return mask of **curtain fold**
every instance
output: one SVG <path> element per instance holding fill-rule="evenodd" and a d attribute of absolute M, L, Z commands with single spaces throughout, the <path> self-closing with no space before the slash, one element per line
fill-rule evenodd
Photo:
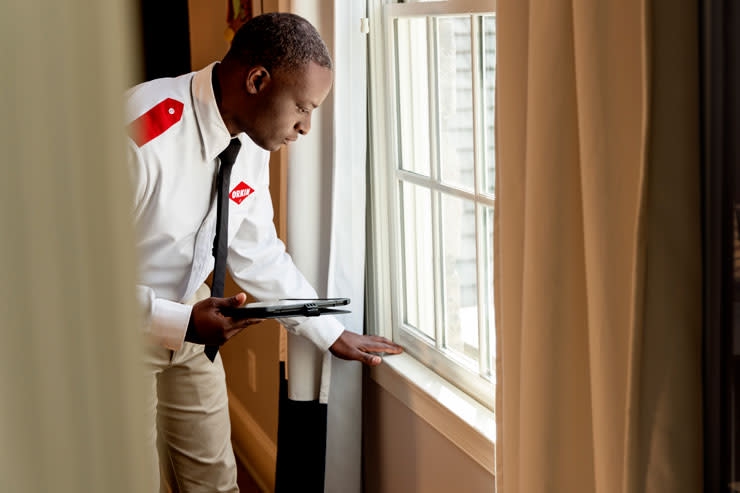
<path fill-rule="evenodd" d="M 147 447 L 144 373 L 140 355 L 144 345 L 135 295 L 136 263 L 130 219 L 130 197 L 123 136 L 121 95 L 131 83 L 136 67 L 134 27 L 138 21 L 126 2 L 116 0 L 109 2 L 0 2 L 0 115 L 0 147 L 3 157 L 0 184 L 0 326 L 3 342 L 0 351 L 0 491 L 17 493 L 150 492 L 155 488 L 152 451 Z"/>
<path fill-rule="evenodd" d="M 503 492 L 694 492 L 700 490 L 701 438 L 699 368 L 701 295 L 699 201 L 697 7 L 689 1 L 636 0 L 588 2 L 581 0 L 498 0 L 497 5 L 497 196 L 495 244 L 497 327 L 497 486 Z"/>
<path fill-rule="evenodd" d="M 333 45 L 335 68 L 332 145 L 333 151 L 331 234 L 329 254 L 327 293 L 329 297 L 351 297 L 351 313 L 340 317 L 346 329 L 359 334 L 364 333 L 366 207 L 365 200 L 367 176 L 367 89 L 367 36 L 360 31 L 360 19 L 366 16 L 366 2 L 349 2 L 337 0 L 334 2 Z M 326 492 L 358 493 L 362 491 L 361 457 L 362 446 L 362 364 L 332 358 L 331 384 L 329 388 L 326 465 Z"/>

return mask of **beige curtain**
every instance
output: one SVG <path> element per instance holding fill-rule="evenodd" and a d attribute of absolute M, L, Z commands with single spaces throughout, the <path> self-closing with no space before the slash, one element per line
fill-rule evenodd
<path fill-rule="evenodd" d="M 122 92 L 135 76 L 131 64 L 132 22 L 125 2 L 44 1 L 0 2 L 0 142 L 2 174 L 0 181 L 0 456 L 0 491 L 18 493 L 154 492 L 145 440 L 143 380 L 141 370 L 139 321 L 134 297 L 135 265 L 130 227 L 128 183 L 123 142 Z"/>
<path fill-rule="evenodd" d="M 699 194 L 697 3 L 685 0 L 498 0 L 496 274 L 497 338 L 497 486 L 500 493 L 541 492 L 556 493 L 701 492 L 700 301 L 701 297 Z"/>

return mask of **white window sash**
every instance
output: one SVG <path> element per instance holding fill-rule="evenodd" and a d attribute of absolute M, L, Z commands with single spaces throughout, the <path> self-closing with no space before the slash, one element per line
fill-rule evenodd
<path fill-rule="evenodd" d="M 368 291 L 373 302 L 368 308 L 368 322 L 379 334 L 391 337 L 408 348 L 431 369 L 451 381 L 493 410 L 492 384 L 482 376 L 493 371 L 489 363 L 493 340 L 485 325 L 486 275 L 482 271 L 483 246 L 481 205 L 494 207 L 493 195 L 480 193 L 477 181 L 473 191 L 460 190 L 435 180 L 440 179 L 436 142 L 431 142 L 432 175 L 427 177 L 399 168 L 400 156 L 398 121 L 394 111 L 398 106 L 397 94 L 393 86 L 397 80 L 394 23 L 397 18 L 439 16 L 495 15 L 495 1 L 465 0 L 382 4 L 381 0 L 369 2 L 370 15 L 376 19 L 370 33 L 370 61 L 372 69 L 370 74 L 372 107 L 370 126 L 372 138 L 371 158 L 371 225 L 373 233 L 368 239 L 370 251 L 369 260 Z M 477 284 L 479 353 L 477 373 L 455 362 L 457 357 L 454 352 L 441 347 L 443 324 L 437 322 L 435 330 L 436 344 L 403 324 L 403 276 L 395 274 L 403 270 L 403 260 L 400 255 L 401 231 L 399 204 L 399 181 L 424 186 L 435 196 L 438 192 L 475 202 Z M 474 165 L 476 178 L 485 164 L 482 143 L 475 141 Z M 478 67 L 473 63 L 473 104 L 480 104 L 482 100 Z M 479 50 L 479 22 L 471 22 L 471 46 L 475 57 Z M 442 282 L 435 282 L 435 319 L 443 320 L 440 286 Z M 482 111 L 474 111 L 474 139 L 478 138 L 482 124 Z M 438 215 L 434 214 L 433 234 L 438 235 Z M 441 267 L 435 264 L 435 279 L 440 279 Z M 430 83 L 430 100 L 437 97 Z M 430 114 L 431 121 L 437 122 L 436 114 Z M 439 131 L 434 131 L 432 139 L 436 139 Z M 389 218 L 388 205 L 393 209 Z M 437 198 L 432 203 L 439 207 Z"/>

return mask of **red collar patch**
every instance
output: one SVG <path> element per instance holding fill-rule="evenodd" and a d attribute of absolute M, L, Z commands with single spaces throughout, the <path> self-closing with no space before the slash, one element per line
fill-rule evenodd
<path fill-rule="evenodd" d="M 237 204 L 239 204 L 250 195 L 254 192 L 254 189 L 242 181 L 233 188 L 229 194 L 230 199 Z"/>

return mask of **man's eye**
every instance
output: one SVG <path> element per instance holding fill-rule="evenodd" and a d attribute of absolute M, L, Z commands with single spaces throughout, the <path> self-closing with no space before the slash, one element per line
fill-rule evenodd
<path fill-rule="evenodd" d="M 302 113 L 308 113 L 308 109 L 300 106 L 297 106 L 298 111 Z"/>

